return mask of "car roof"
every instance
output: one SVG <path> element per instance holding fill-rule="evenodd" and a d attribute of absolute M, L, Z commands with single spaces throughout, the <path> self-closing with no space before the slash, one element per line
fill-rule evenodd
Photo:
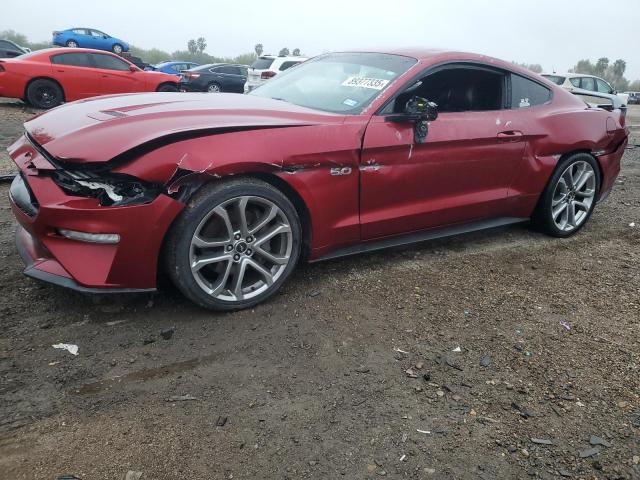
<path fill-rule="evenodd" d="M 577 73 L 569 72 L 571 73 L 544 73 L 541 75 L 545 76 L 549 75 L 553 76 L 557 76 L 570 78 L 583 77 L 597 78 L 603 80 L 605 80 L 601 77 L 589 74 L 585 74 Z"/>

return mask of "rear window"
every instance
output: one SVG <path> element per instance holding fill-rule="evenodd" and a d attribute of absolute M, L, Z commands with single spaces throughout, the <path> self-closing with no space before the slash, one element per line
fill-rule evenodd
<path fill-rule="evenodd" d="M 251 68 L 260 70 L 264 70 L 269 68 L 272 64 L 274 60 L 273 58 L 263 57 L 259 57 L 251 66 Z"/>
<path fill-rule="evenodd" d="M 56 64 L 72 66 L 87 67 L 92 67 L 93 65 L 89 54 L 85 53 L 65 53 L 61 54 L 55 55 L 51 57 L 51 63 Z"/>
<path fill-rule="evenodd" d="M 554 75 L 542 75 L 550 81 L 558 85 L 562 85 L 564 82 L 566 78 L 566 77 Z"/>
<path fill-rule="evenodd" d="M 551 97 L 551 93 L 550 90 L 540 84 L 529 79 L 512 73 L 511 80 L 511 108 L 525 108 L 543 104 L 549 101 Z"/>

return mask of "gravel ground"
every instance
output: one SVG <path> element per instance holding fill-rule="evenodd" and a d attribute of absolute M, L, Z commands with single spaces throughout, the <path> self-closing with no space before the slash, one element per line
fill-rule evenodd
<path fill-rule="evenodd" d="M 278 297 L 252 310 L 220 316 L 195 308 L 169 287 L 152 296 L 85 296 L 24 278 L 13 242 L 14 222 L 7 202 L 7 184 L 0 184 L 1 317 L 0 361 L 0 479 L 53 479 L 67 472 L 88 479 L 121 479 L 128 470 L 143 472 L 143 479 L 348 478 L 520 479 L 525 478 L 638 479 L 640 471 L 640 147 L 626 151 L 622 173 L 610 198 L 598 207 L 583 232 L 567 240 L 552 239 L 517 226 L 300 268 Z M 6 146 L 21 129 L 22 107 L 0 105 L 0 142 Z M 59 342 L 78 344 L 78 356 L 51 347 Z"/>

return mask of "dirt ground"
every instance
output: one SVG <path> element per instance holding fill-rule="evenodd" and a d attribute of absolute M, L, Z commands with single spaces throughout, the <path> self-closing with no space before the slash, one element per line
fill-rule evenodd
<path fill-rule="evenodd" d="M 640 149 L 628 149 L 613 195 L 597 208 L 585 230 L 568 240 L 551 239 L 519 225 L 406 248 L 301 267 L 276 298 L 250 311 L 218 315 L 195 308 L 170 287 L 154 295 L 86 296 L 24 278 L 13 238 L 15 224 L 7 200 L 8 184 L 0 183 L 0 295 L 0 479 L 54 479 L 65 473 L 84 479 L 122 479 L 129 470 L 143 472 L 142 479 L 253 479 L 346 478 L 521 479 L 526 478 L 639 479 L 640 471 Z M 18 104 L 0 105 L 0 147 L 6 147 L 21 130 L 20 121 L 32 114 Z M 79 345 L 78 356 L 51 347 L 59 342 Z"/>

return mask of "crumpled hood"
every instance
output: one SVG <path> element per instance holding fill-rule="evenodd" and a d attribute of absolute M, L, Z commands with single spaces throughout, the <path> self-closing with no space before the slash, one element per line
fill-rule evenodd
<path fill-rule="evenodd" d="M 190 132 L 214 132 L 218 130 L 225 130 L 313 125 L 344 122 L 345 116 L 321 112 L 281 101 L 249 95 L 233 94 L 167 93 L 148 93 L 97 97 L 64 105 L 36 117 L 25 123 L 25 127 L 30 136 L 51 155 L 59 159 L 78 162 L 104 162 L 143 144 L 165 137 Z"/>

